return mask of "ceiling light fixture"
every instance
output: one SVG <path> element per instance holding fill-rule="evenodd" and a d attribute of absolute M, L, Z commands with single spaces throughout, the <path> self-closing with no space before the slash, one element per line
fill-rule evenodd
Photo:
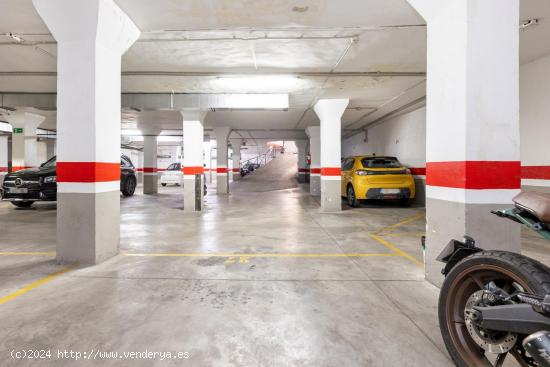
<path fill-rule="evenodd" d="M 4 36 L 8 37 L 14 40 L 19 43 L 23 42 L 23 39 L 20 37 L 10 32 L 11 33 L 4 33 Z"/>
<path fill-rule="evenodd" d="M 529 19 L 522 22 L 521 22 L 520 26 L 520 30 L 524 30 L 529 27 L 538 25 L 539 23 L 539 19 L 535 18 L 531 19 Z"/>
<path fill-rule="evenodd" d="M 141 131 L 142 130 L 134 129 L 122 129 L 121 131 L 121 135 L 126 136 L 141 136 L 143 135 Z"/>
<path fill-rule="evenodd" d="M 294 6 L 292 9 L 293 12 L 303 13 L 308 11 L 309 10 L 309 6 Z"/>
<path fill-rule="evenodd" d="M 235 75 L 233 76 L 219 76 L 214 83 L 217 88 L 223 91 L 234 92 L 238 91 L 248 93 L 287 93 L 295 90 L 298 86 L 299 81 L 297 77 L 292 75 L 254 75 L 244 76 Z"/>

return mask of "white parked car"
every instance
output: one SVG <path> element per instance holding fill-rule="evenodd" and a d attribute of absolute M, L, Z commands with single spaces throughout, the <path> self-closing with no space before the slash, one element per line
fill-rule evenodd
<path fill-rule="evenodd" d="M 162 171 L 161 180 L 161 186 L 165 186 L 168 184 L 174 184 L 178 186 L 183 185 L 183 180 L 182 163 L 171 163 L 163 173 Z"/>

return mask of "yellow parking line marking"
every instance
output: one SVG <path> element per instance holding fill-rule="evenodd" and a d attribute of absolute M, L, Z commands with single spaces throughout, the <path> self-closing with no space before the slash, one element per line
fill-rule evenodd
<path fill-rule="evenodd" d="M 55 256 L 57 252 L 18 252 L 10 251 L 6 251 L 4 252 L 0 252 L 0 256 Z"/>
<path fill-rule="evenodd" d="M 229 262 L 234 262 L 236 258 L 242 259 L 255 258 L 286 258 L 284 257 L 293 258 L 305 258 L 328 257 L 385 257 L 400 256 L 396 253 L 252 253 L 248 254 L 218 253 L 122 253 L 123 256 L 134 257 L 223 257 L 227 257 Z"/>
<path fill-rule="evenodd" d="M 423 213 L 410 217 L 409 217 L 399 222 L 389 226 L 383 228 L 377 231 L 376 230 L 376 234 L 380 234 L 380 233 L 385 231 L 392 230 L 401 226 L 412 222 L 425 217 L 425 213 Z"/>
<path fill-rule="evenodd" d="M 371 238 L 372 238 L 380 243 L 389 249 L 393 251 L 398 255 L 406 258 L 414 263 L 419 266 L 423 268 L 424 264 L 411 255 L 400 249 L 396 247 L 379 236 L 374 234 L 370 234 Z"/>
<path fill-rule="evenodd" d="M 425 232 L 398 232 L 394 233 L 391 233 L 383 234 L 384 237 L 392 237 L 411 236 L 417 236 L 419 237 L 425 235 Z"/>
<path fill-rule="evenodd" d="M 75 268 L 72 266 L 70 267 L 66 267 L 60 270 L 50 274 L 47 276 L 35 281 L 20 289 L 4 297 L 0 298 L 0 305 L 1 305 L 26 293 L 40 286 L 53 280 L 63 274 Z"/>

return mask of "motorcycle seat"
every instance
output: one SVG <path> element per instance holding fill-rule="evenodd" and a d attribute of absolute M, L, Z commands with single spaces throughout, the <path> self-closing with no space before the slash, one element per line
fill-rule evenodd
<path fill-rule="evenodd" d="M 517 207 L 530 213 L 538 218 L 542 223 L 550 224 L 550 193 L 532 192 L 522 192 L 512 199 Z"/>

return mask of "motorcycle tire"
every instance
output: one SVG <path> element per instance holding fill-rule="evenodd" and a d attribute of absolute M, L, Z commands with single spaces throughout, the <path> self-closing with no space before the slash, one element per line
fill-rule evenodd
<path fill-rule="evenodd" d="M 519 254 L 503 251 L 482 251 L 467 257 L 457 264 L 449 273 L 445 279 L 441 289 L 438 308 L 439 323 L 443 339 L 449 354 L 456 365 L 460 367 L 484 367 L 491 366 L 482 348 L 477 345 L 468 332 L 464 320 L 464 308 L 469 297 L 490 281 L 494 281 L 500 288 L 511 287 L 514 282 L 522 286 L 527 293 L 543 296 L 550 293 L 550 269 L 538 261 Z M 525 353 L 517 353 L 518 351 L 522 352 L 521 342 L 527 335 L 519 335 L 517 342 L 509 354 L 514 350 L 513 357 L 522 359 Z"/>

